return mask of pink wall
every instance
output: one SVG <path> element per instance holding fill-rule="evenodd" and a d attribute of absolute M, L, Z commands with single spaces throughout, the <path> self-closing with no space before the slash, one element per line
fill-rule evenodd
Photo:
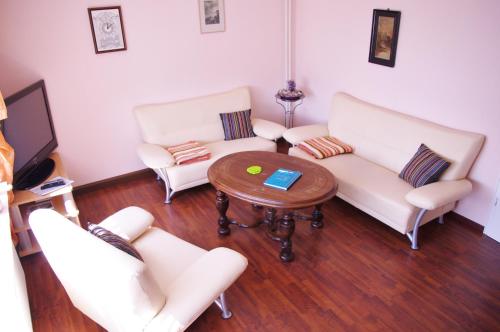
<path fill-rule="evenodd" d="M 487 136 L 487 141 L 470 175 L 474 185 L 474 192 L 459 204 L 457 212 L 484 225 L 488 219 L 497 180 L 500 176 L 500 89 L 500 2 L 496 0 L 466 1 L 447 0 L 439 1 L 365 1 L 296 0 L 296 82 L 308 95 L 303 106 L 297 111 L 296 118 L 298 123 L 326 122 L 330 101 L 335 91 L 344 91 L 365 100 L 396 110 L 452 127 L 482 133 Z M 395 69 L 369 63 L 368 58 L 372 17 L 372 12 L 374 8 L 391 8 L 402 12 L 398 47 Z"/>
<path fill-rule="evenodd" d="M 200 35 L 197 1 L 143 1 L 121 0 L 128 51 L 99 55 L 94 53 L 86 7 L 118 4 L 114 1 L 2 0 L 0 4 L 0 88 L 6 96 L 42 77 L 46 81 L 62 155 L 69 172 L 79 185 L 144 168 L 135 155 L 135 147 L 141 138 L 130 110 L 138 104 L 172 100 L 219 91 L 242 85 L 251 85 L 255 113 L 269 119 L 281 120 L 281 111 L 274 103 L 272 95 L 283 83 L 283 1 L 226 1 L 226 32 Z M 482 224 L 487 221 L 496 182 L 500 175 L 500 134 L 498 130 L 500 102 L 500 47 L 497 39 L 500 34 L 500 2 L 493 0 L 469 1 L 368 1 L 296 0 L 295 72 L 299 87 L 306 91 L 308 96 L 296 115 L 296 123 L 325 122 L 332 95 L 337 91 L 345 91 L 368 101 L 452 127 L 479 132 L 487 135 L 487 142 L 470 176 L 474 182 L 474 192 L 458 206 L 458 212 Z M 395 69 L 367 62 L 373 8 L 388 8 L 402 11 L 399 45 Z"/>
<path fill-rule="evenodd" d="M 252 1 L 225 1 L 226 33 L 200 34 L 198 4 L 196 0 L 131 1 L 81 1 L 54 0 L 34 1 L 1 0 L 0 5 L 0 90 L 7 96 L 41 78 L 45 79 L 59 142 L 59 149 L 69 173 L 79 185 L 144 168 L 136 156 L 135 149 L 141 138 L 132 113 L 134 105 L 167 101 L 221 91 L 244 85 L 252 87 L 254 113 L 272 119 L 281 115 L 274 103 L 273 92 L 283 84 L 283 4 L 279 1 L 256 0 Z M 87 11 L 88 7 L 121 4 L 128 51 L 95 55 Z M 277 111 L 267 114 L 269 108 Z"/>

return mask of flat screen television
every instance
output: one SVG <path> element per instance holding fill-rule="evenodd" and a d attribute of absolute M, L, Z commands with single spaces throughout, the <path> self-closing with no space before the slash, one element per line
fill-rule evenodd
<path fill-rule="evenodd" d="M 13 187 L 17 190 L 24 190 L 35 186 L 41 183 L 45 180 L 52 174 L 55 164 L 53 160 L 48 158 L 50 154 L 58 145 L 51 114 L 44 81 L 41 80 L 5 99 L 5 103 L 8 111 L 8 118 L 3 121 L 2 130 L 6 140 L 13 148 L 15 153 Z"/>

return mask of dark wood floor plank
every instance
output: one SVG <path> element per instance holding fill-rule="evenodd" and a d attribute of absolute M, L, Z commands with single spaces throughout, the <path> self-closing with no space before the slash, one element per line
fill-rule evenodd
<path fill-rule="evenodd" d="M 190 327 L 190 331 L 344 331 L 418 330 L 500 331 L 500 245 L 451 215 L 447 216 L 444 226 L 433 222 L 423 226 L 421 233 L 421 250 L 411 251 L 408 240 L 402 235 L 339 199 L 334 199 L 324 205 L 325 227 L 319 230 L 311 228 L 309 222 L 297 222 L 293 243 L 296 259 L 293 263 L 283 264 L 278 260 L 279 244 L 267 238 L 264 226 L 249 230 L 233 228 L 229 237 L 218 237 L 216 229 L 215 191 L 208 185 L 178 193 L 170 205 L 164 205 L 164 186 L 156 181 L 153 174 L 146 174 L 126 182 L 122 181 L 94 191 L 85 191 L 76 196 L 82 222 L 98 222 L 117 210 L 132 205 L 143 207 L 156 217 L 155 225 L 206 249 L 223 246 L 237 250 L 249 259 L 248 269 L 226 293 L 234 315 L 230 320 L 223 321 L 216 306 L 212 306 Z M 41 253 L 21 259 L 25 270 L 35 331 L 103 331 L 100 327 L 75 309 Z M 241 222 L 252 223 L 263 217 L 263 211 L 231 199 L 228 216 Z"/>

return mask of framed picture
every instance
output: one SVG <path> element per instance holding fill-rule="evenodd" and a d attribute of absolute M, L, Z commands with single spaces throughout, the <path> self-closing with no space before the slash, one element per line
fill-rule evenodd
<path fill-rule="evenodd" d="M 199 0 L 200 25 L 202 33 L 217 32 L 221 32 L 225 30 L 225 24 L 224 1 L 222 0 Z"/>
<path fill-rule="evenodd" d="M 88 8 L 88 11 L 96 54 L 117 51 L 122 51 L 127 49 L 120 6 L 115 6 L 113 7 L 108 7 Z"/>
<path fill-rule="evenodd" d="M 399 28 L 401 12 L 397 11 L 383 10 L 374 9 L 373 14 L 371 37 L 369 57 L 369 62 L 391 67 L 394 67 L 395 63 Z"/>

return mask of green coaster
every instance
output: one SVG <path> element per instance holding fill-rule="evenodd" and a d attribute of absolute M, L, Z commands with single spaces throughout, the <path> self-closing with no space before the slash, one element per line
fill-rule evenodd
<path fill-rule="evenodd" d="M 248 173 L 253 175 L 260 174 L 262 171 L 262 167 L 257 165 L 254 165 L 249 167 L 248 166 L 247 171 Z"/>

